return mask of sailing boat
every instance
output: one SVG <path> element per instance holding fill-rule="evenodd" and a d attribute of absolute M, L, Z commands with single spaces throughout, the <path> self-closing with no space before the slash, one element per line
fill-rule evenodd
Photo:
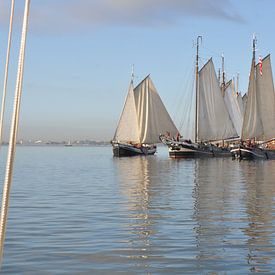
<path fill-rule="evenodd" d="M 175 136 L 178 131 L 167 111 L 149 75 L 145 79 L 140 82 L 134 89 L 133 84 L 133 76 L 130 83 L 125 103 L 119 122 L 112 141 L 113 151 L 114 156 L 118 156 L 153 155 L 156 151 L 156 143 L 159 143 L 159 134 L 163 132 L 168 132 Z"/>
<path fill-rule="evenodd" d="M 164 135 L 160 136 L 161 141 L 169 147 L 169 156 L 174 158 L 203 157 L 232 156 L 227 148 L 220 147 L 211 143 L 217 143 L 224 140 L 237 137 L 237 134 L 226 108 L 223 97 L 216 74 L 212 58 L 199 70 L 198 65 L 199 40 L 201 37 L 200 35 L 197 39 L 196 72 L 196 84 L 195 117 L 194 121 L 195 125 L 193 136 L 192 138 L 195 142 L 188 140 L 183 140 L 181 139 L 176 141 Z"/>
<path fill-rule="evenodd" d="M 270 55 L 268 55 L 256 65 L 255 62 L 255 57 L 256 39 L 254 36 L 253 41 L 253 57 L 251 67 L 247 97 L 247 101 L 245 109 L 243 124 L 242 129 L 241 142 L 238 147 L 231 150 L 232 156 L 239 159 L 275 159 L 275 150 L 269 147 L 271 141 L 275 140 L 275 97 L 272 72 Z"/>

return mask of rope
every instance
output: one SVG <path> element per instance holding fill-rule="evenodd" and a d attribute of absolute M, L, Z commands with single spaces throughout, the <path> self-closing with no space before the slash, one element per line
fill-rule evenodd
<path fill-rule="evenodd" d="M 9 63 L 10 55 L 11 41 L 13 25 L 14 9 L 14 0 L 11 1 L 10 20 L 9 26 L 8 43 L 6 56 L 5 73 L 4 78 L 4 82 L 3 91 L 1 108 L 0 119 L 0 149 L 2 144 L 3 128 L 3 124 L 5 107 L 6 97 L 7 84 L 8 76 Z"/>
<path fill-rule="evenodd" d="M 24 61 L 26 41 L 28 23 L 29 11 L 30 0 L 25 0 L 25 6 L 23 22 L 22 29 L 21 42 L 19 56 L 17 76 L 15 94 L 14 101 L 13 114 L 11 124 L 10 137 L 9 144 L 7 161 L 6 166 L 6 171 L 3 189 L 3 193 L 1 213 L 0 222 L 0 260 L 2 264 L 4 245 L 5 235 L 9 202 L 10 191 L 12 179 L 14 158 L 15 157 L 16 141 L 18 126 L 19 117 L 20 103 L 22 91 L 22 86 L 24 65 Z"/>

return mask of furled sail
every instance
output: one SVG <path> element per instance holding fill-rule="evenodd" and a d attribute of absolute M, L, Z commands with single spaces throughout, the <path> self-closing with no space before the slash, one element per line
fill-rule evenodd
<path fill-rule="evenodd" d="M 212 59 L 210 59 L 199 72 L 199 88 L 198 103 L 199 107 L 198 114 L 198 140 L 202 141 L 219 140 L 231 138 L 237 136 L 237 133 L 234 127 L 229 115 L 226 107 L 224 101 L 219 85 L 217 77 L 215 72 L 214 65 Z"/>
<path fill-rule="evenodd" d="M 271 65 L 270 58 L 269 54 L 262 62 L 262 72 L 260 72 L 260 68 L 259 63 L 256 67 L 256 75 L 255 73 L 255 69 L 253 61 L 252 63 L 250 75 L 248 92 L 243 124 L 242 135 L 242 139 L 248 139 L 255 138 L 259 140 L 267 140 L 275 137 L 275 98 L 273 82 Z"/>
<path fill-rule="evenodd" d="M 226 86 L 226 87 L 224 95 L 224 100 L 230 117 L 237 132 L 238 136 L 241 136 L 242 126 L 243 117 L 238 100 L 238 96 L 239 96 L 235 91 L 234 83 L 231 79 Z"/>
<path fill-rule="evenodd" d="M 140 142 L 150 144 L 159 142 L 159 134 L 169 132 L 172 136 L 176 135 L 178 131 L 166 109 L 150 77 L 148 75 L 134 90 L 134 94 L 140 133 Z"/>
<path fill-rule="evenodd" d="M 134 94 L 132 81 L 131 81 L 128 91 L 123 110 L 114 136 L 113 140 L 123 142 L 128 142 L 139 143 L 140 141 L 137 115 L 136 111 Z"/>

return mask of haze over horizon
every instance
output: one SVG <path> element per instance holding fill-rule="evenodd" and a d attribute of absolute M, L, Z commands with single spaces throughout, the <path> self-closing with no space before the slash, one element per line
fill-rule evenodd
<path fill-rule="evenodd" d="M 29 29 L 27 41 L 25 69 L 18 139 L 37 139 L 70 140 L 84 139 L 108 141 L 112 138 L 122 109 L 131 74 L 131 66 L 135 63 L 135 85 L 149 73 L 162 99 L 172 118 L 176 115 L 175 104 L 186 91 L 187 84 L 194 69 L 195 49 L 192 45 L 198 34 L 203 36 L 200 64 L 204 64 L 212 55 L 217 70 L 221 65 L 220 57 L 223 52 L 225 59 L 225 69 L 228 79 L 240 72 L 240 89 L 243 95 L 247 89 L 252 54 L 251 45 L 253 32 L 258 37 L 257 56 L 271 53 L 272 65 L 275 51 L 275 39 L 271 34 L 275 5 L 274 1 L 268 0 L 259 1 L 255 0 L 226 0 L 222 1 L 216 0 L 148 0 L 93 0 L 70 0 L 48 1 L 31 1 Z M 16 1 L 16 17 L 11 57 L 7 104 L 5 118 L 4 141 L 8 138 L 13 99 L 23 12 L 23 3 Z M 1 1 L 0 6 L 0 90 L 2 94 L 10 5 L 9 1 Z"/>

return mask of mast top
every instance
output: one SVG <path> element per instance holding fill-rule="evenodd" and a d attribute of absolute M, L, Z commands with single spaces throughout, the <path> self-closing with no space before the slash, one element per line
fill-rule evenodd
<path fill-rule="evenodd" d="M 256 62 L 256 60 L 255 62 L 256 58 L 255 55 L 256 57 L 256 49 L 257 39 L 255 33 L 253 35 L 253 46 L 252 44 L 253 48 L 253 57 L 254 67 Z"/>
<path fill-rule="evenodd" d="M 134 80 L 134 64 L 132 64 L 132 68 L 131 77 L 131 84 L 133 84 Z"/>

